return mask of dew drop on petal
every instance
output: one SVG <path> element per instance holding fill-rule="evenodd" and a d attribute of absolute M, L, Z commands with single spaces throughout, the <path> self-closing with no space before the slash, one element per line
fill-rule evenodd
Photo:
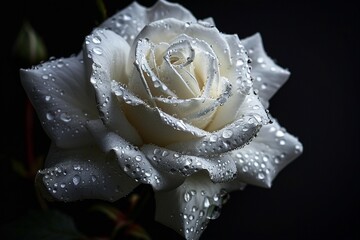
<path fill-rule="evenodd" d="M 214 135 L 211 135 L 209 139 L 211 143 L 212 142 L 216 142 L 218 138 L 217 135 L 213 134 Z"/>
<path fill-rule="evenodd" d="M 91 178 L 92 182 L 95 182 L 97 179 L 98 178 L 94 175 L 92 175 Z"/>
<path fill-rule="evenodd" d="M 275 132 L 276 137 L 284 137 L 284 132 L 280 130 L 278 130 L 277 132 L 276 130 L 276 134 Z"/>
<path fill-rule="evenodd" d="M 279 144 L 283 146 L 284 145 L 286 144 L 285 140 L 281 140 L 280 139 Z"/>
<path fill-rule="evenodd" d="M 184 198 L 185 202 L 189 202 L 191 199 L 191 194 L 189 192 L 185 192 L 184 194 Z"/>
<path fill-rule="evenodd" d="M 49 120 L 53 120 L 54 118 L 54 114 L 52 112 L 48 112 L 46 115 L 46 118 Z"/>
<path fill-rule="evenodd" d="M 98 55 L 102 55 L 103 51 L 102 49 L 98 47 L 95 47 L 92 49 L 94 53 Z"/>
<path fill-rule="evenodd" d="M 142 160 L 142 157 L 139 155 L 138 154 L 135 158 L 136 161 L 139 162 Z"/>
<path fill-rule="evenodd" d="M 205 197 L 204 203 L 204 207 L 207 208 L 210 206 L 210 201 L 208 197 Z"/>
<path fill-rule="evenodd" d="M 92 41 L 94 42 L 92 43 L 99 44 L 101 43 L 101 38 L 98 36 L 93 36 Z"/>
<path fill-rule="evenodd" d="M 65 122 L 70 122 L 71 121 L 71 117 L 66 113 L 61 113 L 60 115 L 60 119 Z"/>
<path fill-rule="evenodd" d="M 258 172 L 257 178 L 261 180 L 265 178 L 265 176 L 261 171 L 259 174 Z"/>
<path fill-rule="evenodd" d="M 74 175 L 73 179 L 72 180 L 75 186 L 79 184 L 81 179 L 79 175 Z"/>
<path fill-rule="evenodd" d="M 233 134 L 234 133 L 230 130 L 224 130 L 222 134 L 222 137 L 227 139 L 231 137 Z"/>

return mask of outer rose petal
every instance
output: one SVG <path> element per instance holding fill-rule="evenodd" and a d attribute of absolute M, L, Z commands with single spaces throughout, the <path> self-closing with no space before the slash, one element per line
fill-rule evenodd
<path fill-rule="evenodd" d="M 113 82 L 112 88 L 114 92 L 118 97 L 119 102 L 122 104 L 122 108 L 126 110 L 126 115 L 133 125 L 136 127 L 145 143 L 151 143 L 164 146 L 170 143 L 185 141 L 190 139 L 194 139 L 205 136 L 207 132 L 191 125 L 168 114 L 156 107 L 152 108 L 140 99 L 135 96 L 124 87 L 119 84 Z"/>
<path fill-rule="evenodd" d="M 94 94 L 92 89 L 86 79 L 85 68 L 81 58 L 77 57 L 69 57 L 71 58 L 52 60 L 39 65 L 34 68 L 20 71 L 21 80 L 24 88 L 36 111 L 44 129 L 57 146 L 65 148 L 83 146 L 93 141 L 85 127 L 86 120 L 98 118 Z"/>
<path fill-rule="evenodd" d="M 250 142 L 257 133 L 261 126 L 268 123 L 268 117 L 266 112 L 259 101 L 257 96 L 252 93 L 248 95 L 247 94 L 244 103 L 239 107 L 238 105 L 238 111 L 235 111 L 237 120 L 221 129 L 208 134 L 204 137 L 191 140 L 174 143 L 167 146 L 170 149 L 197 156 L 204 156 L 224 153 L 235 149 L 241 147 Z"/>
<path fill-rule="evenodd" d="M 111 89 L 111 81 L 114 80 L 118 82 L 127 82 L 127 77 L 125 73 L 128 61 L 129 46 L 121 37 L 111 31 L 102 29 L 100 30 L 95 30 L 92 35 L 88 36 L 84 48 L 84 53 L 88 55 L 86 64 L 91 73 L 90 80 L 94 87 L 96 94 L 97 106 L 102 115 L 102 119 L 108 127 L 130 142 L 138 145 L 142 143 L 142 141 L 136 130 L 129 122 L 122 111 L 118 101 Z"/>
<path fill-rule="evenodd" d="M 238 173 L 236 181 L 227 183 L 236 188 L 237 182 L 246 183 L 270 188 L 272 182 L 278 173 L 287 165 L 301 154 L 303 149 L 302 145 L 297 138 L 286 132 L 286 130 L 279 125 L 275 119 L 273 123 L 262 127 L 257 137 L 248 145 L 241 149 L 235 150 L 230 153 L 236 164 L 237 165 Z"/>
<path fill-rule="evenodd" d="M 99 26 L 102 28 L 108 28 L 115 32 L 121 36 L 132 46 L 134 39 L 142 29 L 146 25 L 154 21 L 167 18 L 174 18 L 178 19 L 182 21 L 195 22 L 196 18 L 186 9 L 180 5 L 175 3 L 171 3 L 163 0 L 159 0 L 154 6 L 150 8 L 146 8 L 140 5 L 136 2 L 134 2 L 124 9 L 120 11 L 116 14 L 104 22 Z"/>
<path fill-rule="evenodd" d="M 115 157 L 122 170 L 129 176 L 137 182 L 148 184 L 151 184 L 154 189 L 157 190 L 170 189 L 178 186 L 184 181 L 184 177 L 171 174 L 169 171 L 160 171 L 162 169 L 154 168 L 149 160 L 139 148 L 130 144 L 118 135 L 106 129 L 101 121 L 97 120 L 98 121 L 90 121 L 87 126 L 98 142 L 97 142 L 102 151 Z"/>
<path fill-rule="evenodd" d="M 214 182 L 224 182 L 232 180 L 236 174 L 236 167 L 233 160 L 230 156 L 226 156 L 198 157 L 190 155 L 183 154 L 153 145 L 145 145 L 140 148 L 144 154 L 151 162 L 153 166 L 160 170 L 164 172 L 173 174 L 175 176 L 179 176 L 183 178 L 190 176 L 195 173 L 201 170 L 205 170 L 209 173 L 210 179 Z"/>
<path fill-rule="evenodd" d="M 187 178 L 185 182 L 177 188 L 170 191 L 155 192 L 156 206 L 156 215 L 155 217 L 157 221 L 171 228 L 183 236 L 188 240 L 198 240 L 208 223 L 212 219 L 216 219 L 220 214 L 222 205 L 228 200 L 229 196 L 224 189 L 223 184 L 216 184 L 210 181 L 206 174 L 200 172 Z"/>
<path fill-rule="evenodd" d="M 253 60 L 251 64 L 252 68 L 252 75 L 254 79 L 254 88 L 259 91 L 259 95 L 264 105 L 267 106 L 268 102 L 271 98 L 282 85 L 286 82 L 289 77 L 290 73 L 288 70 L 284 69 L 277 65 L 275 63 L 271 58 L 269 58 L 264 50 L 261 37 L 259 33 L 256 34 L 241 41 L 247 50 L 250 57 Z"/>
<path fill-rule="evenodd" d="M 50 200 L 73 201 L 85 199 L 101 199 L 111 201 L 117 200 L 125 196 L 137 186 L 138 184 L 124 173 L 117 163 L 115 159 L 109 158 L 95 146 L 91 146 L 80 148 L 65 150 L 52 146 L 46 159 L 47 168 L 38 172 L 36 179 L 36 184 L 45 196 Z"/>

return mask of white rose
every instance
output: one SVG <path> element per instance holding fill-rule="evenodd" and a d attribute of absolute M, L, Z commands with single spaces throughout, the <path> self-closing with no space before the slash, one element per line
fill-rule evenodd
<path fill-rule="evenodd" d="M 148 10 L 135 2 L 109 19 L 87 36 L 82 52 L 77 56 L 48 61 L 33 68 L 21 71 L 22 83 L 38 114 L 44 128 L 53 142 L 47 157 L 44 170 L 39 171 L 36 181 L 37 185 L 48 198 L 66 201 L 93 198 L 114 201 L 125 196 L 141 183 L 151 184 L 155 192 L 157 208 L 156 219 L 180 233 L 187 239 L 198 239 L 209 220 L 218 217 L 223 203 L 227 200 L 229 191 L 240 189 L 247 184 L 270 187 L 272 181 L 279 171 L 302 152 L 302 145 L 273 119 L 266 112 L 268 101 L 287 79 L 290 73 L 276 65 L 264 52 L 259 33 L 240 42 L 237 35 L 221 34 L 210 19 L 199 21 L 182 6 L 164 1 L 160 1 Z"/>

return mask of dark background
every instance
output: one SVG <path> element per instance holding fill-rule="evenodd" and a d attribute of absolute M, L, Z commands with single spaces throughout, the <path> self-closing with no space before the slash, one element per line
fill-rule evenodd
<path fill-rule="evenodd" d="M 313 3 L 286 1 L 275 1 L 243 0 L 239 1 L 205 1 L 201 4 L 190 1 L 177 1 L 192 12 L 199 19 L 212 16 L 219 30 L 225 33 L 237 33 L 241 39 L 260 31 L 267 53 L 280 65 L 290 70 L 292 74 L 289 80 L 271 100 L 269 110 L 288 131 L 299 137 L 304 146 L 304 153 L 281 172 L 275 180 L 271 189 L 248 186 L 244 191 L 232 193 L 230 200 L 224 207 L 220 218 L 211 222 L 201 238 L 205 240 L 220 239 L 360 239 L 360 218 L 359 177 L 360 173 L 358 107 L 359 57 L 359 7 L 349 1 L 320 1 Z M 49 56 L 67 57 L 80 51 L 84 38 L 101 20 L 95 0 L 79 6 L 73 1 L 13 1 L 1 9 L 3 17 L 6 11 L 9 15 L 2 20 L 1 73 L 1 99 L 2 113 L 0 179 L 1 203 L 1 225 L 14 221 L 31 209 L 39 209 L 32 182 L 19 177 L 12 169 L 12 160 L 26 161 L 25 146 L 25 104 L 26 96 L 19 81 L 18 68 L 29 66 L 17 59 L 12 53 L 12 47 L 23 20 L 27 19 L 43 39 L 47 47 Z M 154 203 L 151 199 L 138 220 L 154 239 L 182 239 L 174 232 L 153 221 Z M 83 213 L 80 206 L 90 204 L 91 200 L 78 203 L 54 205 L 73 216 L 80 230 L 104 226 L 95 219 L 82 219 Z M 35 151 L 37 155 L 46 154 L 49 142 L 35 117 Z M 110 16 L 132 1 L 104 1 Z M 137 1 L 146 6 L 151 6 L 156 1 Z"/>

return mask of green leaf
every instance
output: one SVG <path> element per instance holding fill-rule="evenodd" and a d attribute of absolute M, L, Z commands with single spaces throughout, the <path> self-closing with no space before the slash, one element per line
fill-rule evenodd
<path fill-rule="evenodd" d="M 45 45 L 40 37 L 29 23 L 25 21 L 22 26 L 19 32 L 15 43 L 13 47 L 14 54 L 19 58 L 28 63 L 33 64 L 37 64 L 41 61 L 46 59 L 47 55 L 47 51 Z"/>
<path fill-rule="evenodd" d="M 23 240 L 27 239 L 46 240 L 75 240 L 86 239 L 76 228 L 72 218 L 58 211 L 52 210 L 45 211 L 31 211 L 26 215 L 9 224 L 2 226 L 0 236 L 5 237 L 2 239 L 13 240 Z"/>

